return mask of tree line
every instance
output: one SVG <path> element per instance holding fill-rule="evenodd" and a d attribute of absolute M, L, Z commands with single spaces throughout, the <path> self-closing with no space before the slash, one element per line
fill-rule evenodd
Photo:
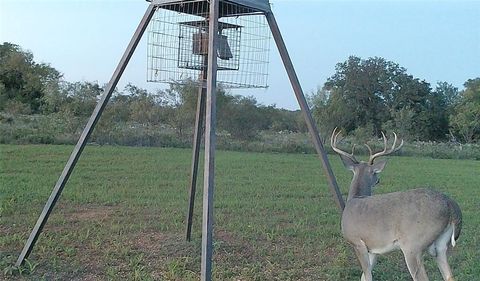
<path fill-rule="evenodd" d="M 322 131 L 331 132 L 335 126 L 342 128 L 348 133 L 367 137 L 374 136 L 380 136 L 380 131 L 395 131 L 406 140 L 437 141 L 456 140 L 469 143 L 480 140 L 480 78 L 470 79 L 464 83 L 465 90 L 460 90 L 447 82 L 438 82 L 434 89 L 425 81 L 408 74 L 406 69 L 393 62 L 377 57 L 365 59 L 352 56 L 344 62 L 337 64 L 335 74 L 328 78 L 327 82 L 312 95 L 310 100 L 313 113 Z"/>
<path fill-rule="evenodd" d="M 445 141 L 454 139 L 468 143 L 480 141 L 480 78 L 470 79 L 465 82 L 465 89 L 460 90 L 446 82 L 439 82 L 434 89 L 426 82 L 408 74 L 405 68 L 379 57 L 364 59 L 352 56 L 344 62 L 337 64 L 335 72 L 320 89 L 309 95 L 310 106 L 322 134 L 328 136 L 334 127 L 341 127 L 346 133 L 359 137 L 369 138 L 378 136 L 381 131 L 395 131 L 406 140 Z M 53 116 L 61 129 L 60 133 L 79 134 L 103 91 L 103 86 L 96 82 L 66 82 L 60 72 L 48 64 L 35 62 L 31 53 L 12 43 L 3 43 L 0 47 L 0 123 L 13 123 L 13 116 Z M 194 122 L 198 91 L 196 84 L 192 81 L 184 84 L 171 84 L 168 89 L 151 92 L 131 84 L 120 90 L 116 90 L 109 103 L 96 130 L 110 136 L 120 128 L 150 128 L 172 132 L 175 137 L 190 142 Z M 258 139 L 261 132 L 288 132 L 305 133 L 306 129 L 301 113 L 260 104 L 251 96 L 233 95 L 220 87 L 217 92 L 217 123 L 219 133 L 242 142 Z"/>
<path fill-rule="evenodd" d="M 14 44 L 4 43 L 0 48 L 0 111 L 17 114 L 61 115 L 64 121 L 77 124 L 67 129 L 73 131 L 81 130 L 83 123 L 91 114 L 104 89 L 98 82 L 83 81 L 79 82 L 68 82 L 63 80 L 60 72 L 47 64 L 39 64 L 34 61 L 31 53 Z M 116 89 L 109 102 L 99 124 L 101 130 L 113 129 L 118 124 L 128 124 L 132 126 L 162 126 L 169 130 L 174 131 L 178 138 L 185 138 L 191 135 L 195 117 L 198 92 L 198 88 L 194 80 L 183 84 L 170 84 L 168 89 L 151 92 L 131 84 L 127 85 L 123 90 Z M 298 132 L 305 131 L 305 126 L 298 111 L 293 111 L 277 108 L 273 105 L 266 106 L 258 103 L 254 97 L 248 96 L 232 95 L 220 87 L 217 92 L 217 124 L 219 132 L 229 134 L 234 138 L 243 141 L 255 139 L 259 131 L 269 130 Z"/>

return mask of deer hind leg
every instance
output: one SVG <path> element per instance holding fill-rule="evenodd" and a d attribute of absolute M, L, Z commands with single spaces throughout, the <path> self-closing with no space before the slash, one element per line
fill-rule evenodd
<path fill-rule="evenodd" d="M 369 252 L 368 254 L 369 262 L 369 266 L 368 271 L 371 272 L 372 272 L 374 266 L 376 262 L 377 256 L 378 255 Z M 362 273 L 361 281 L 366 281 L 365 273 Z"/>
<path fill-rule="evenodd" d="M 373 281 L 371 270 L 373 266 L 370 262 L 370 258 L 368 250 L 365 244 L 364 244 L 362 240 L 361 243 L 354 246 L 355 252 L 362 268 L 363 273 L 361 279 L 361 281 Z"/>
<path fill-rule="evenodd" d="M 437 247 L 437 254 L 436 258 L 438 267 L 445 281 L 454 281 L 451 271 L 450 267 L 447 260 L 447 249 L 445 246 L 445 249 L 438 249 Z"/>
<path fill-rule="evenodd" d="M 402 249 L 406 262 L 408 268 L 411 275 L 413 279 L 413 281 L 427 281 L 429 280 L 425 270 L 422 258 L 422 252 L 420 251 L 406 251 Z"/>
<path fill-rule="evenodd" d="M 454 281 L 452 273 L 449 265 L 447 259 L 447 251 L 448 247 L 451 242 L 451 238 L 454 232 L 454 228 L 449 226 L 443 234 L 433 243 L 434 248 L 435 246 L 437 264 L 442 276 L 445 281 Z"/>

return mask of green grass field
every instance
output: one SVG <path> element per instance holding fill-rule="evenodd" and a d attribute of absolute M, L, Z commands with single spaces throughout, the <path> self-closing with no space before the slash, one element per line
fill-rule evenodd
<path fill-rule="evenodd" d="M 184 242 L 184 226 L 187 204 L 191 149 L 141 148 L 104 146 L 87 146 L 39 240 L 26 265 L 19 269 L 12 267 L 66 162 L 73 146 L 30 145 L 26 146 L 0 145 L 0 270 L 0 280 L 199 280 L 200 266 L 202 185 L 198 187 L 192 242 Z M 352 250 L 340 235 L 339 215 L 326 183 L 320 162 L 315 155 L 289 154 L 267 154 L 218 151 L 216 161 L 214 279 L 222 280 L 360 280 L 361 271 Z M 462 208 L 464 219 L 462 234 L 449 259 L 457 280 L 473 281 L 480 279 L 480 162 L 468 160 L 440 160 L 424 158 L 390 157 L 389 163 L 381 176 L 381 183 L 375 192 L 382 193 L 403 190 L 421 186 L 430 186 L 444 192 L 457 201 Z M 380 257 L 374 272 L 374 280 L 411 280 L 400 251 Z M 345 170 L 337 157 L 330 157 L 336 175 L 345 195 L 352 175 Z M 431 280 L 442 280 L 433 258 L 425 254 L 427 270 Z"/>

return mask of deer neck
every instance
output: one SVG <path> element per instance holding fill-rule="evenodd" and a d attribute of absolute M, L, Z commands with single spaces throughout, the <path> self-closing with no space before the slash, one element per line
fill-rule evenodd
<path fill-rule="evenodd" d="M 351 183 L 348 196 L 347 201 L 353 198 L 358 197 L 362 197 L 371 196 L 372 194 L 372 189 L 369 182 L 368 184 L 368 182 L 362 174 L 364 174 L 360 171 L 354 171 L 354 176 Z"/>

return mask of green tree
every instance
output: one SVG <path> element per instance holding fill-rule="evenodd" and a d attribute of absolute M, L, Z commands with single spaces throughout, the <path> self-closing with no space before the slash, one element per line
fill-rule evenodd
<path fill-rule="evenodd" d="M 126 123 L 131 121 L 131 113 L 132 109 L 131 109 L 130 105 L 132 101 L 132 97 L 130 95 L 120 92 L 113 95 L 107 106 L 102 118 L 106 115 L 114 122 L 121 123 Z"/>
<path fill-rule="evenodd" d="M 466 81 L 464 85 L 465 89 L 460 94 L 459 100 L 454 109 L 453 113 L 450 117 L 450 123 L 452 130 L 463 138 L 464 142 L 470 143 L 480 139 L 480 78 L 474 78 Z"/>
<path fill-rule="evenodd" d="M 348 114 L 349 118 L 341 118 L 346 123 L 338 125 L 348 132 L 352 131 L 358 127 L 363 127 L 369 124 L 373 124 L 374 133 L 379 133 L 381 129 L 381 125 L 388 117 L 388 103 L 394 98 L 395 82 L 396 76 L 406 71 L 395 63 L 389 62 L 382 58 L 371 58 L 364 60 L 358 57 L 350 56 L 346 62 L 337 64 L 335 74 L 326 81 L 325 85 L 325 89 L 330 92 L 331 97 L 336 105 L 341 107 L 343 114 Z"/>
<path fill-rule="evenodd" d="M 251 97 L 245 97 L 238 95 L 234 96 L 230 96 L 230 100 L 222 108 L 222 112 L 221 116 L 226 115 L 219 124 L 219 126 L 230 133 L 233 137 L 244 141 L 254 139 L 257 135 L 259 130 L 264 130 L 268 129 L 270 124 L 271 124 L 262 112 L 255 98 Z"/>
<path fill-rule="evenodd" d="M 382 127 L 387 131 L 394 131 L 406 141 L 414 139 L 415 135 L 410 134 L 415 131 L 414 124 L 415 113 L 412 109 L 407 106 L 397 110 L 393 110 L 391 113 L 392 119 L 386 122 Z"/>
<path fill-rule="evenodd" d="M 269 122 L 267 129 L 271 130 L 275 132 L 285 131 L 294 132 L 303 132 L 306 126 L 300 111 L 292 111 L 274 107 L 276 106 L 265 106 L 267 107 L 260 108 L 265 116 L 264 119 Z"/>
<path fill-rule="evenodd" d="M 435 89 L 435 93 L 441 97 L 442 101 L 448 110 L 452 110 L 454 105 L 455 105 L 458 100 L 459 96 L 459 93 L 458 88 L 447 82 L 438 82 L 436 87 Z"/>
<path fill-rule="evenodd" d="M 39 112 L 42 104 L 46 89 L 53 84 L 59 83 L 62 76 L 58 71 L 47 64 L 41 63 L 37 63 L 33 60 L 33 56 L 30 52 L 22 50 L 20 46 L 6 42 L 0 45 L 0 110 L 3 110 L 8 101 L 16 101 L 28 105 L 33 113 Z"/>
<path fill-rule="evenodd" d="M 324 138 L 328 138 L 335 127 L 346 128 L 354 127 L 354 114 L 347 114 L 349 109 L 344 99 L 338 94 L 331 94 L 338 89 L 327 90 L 325 86 L 317 89 L 317 92 L 309 96 L 309 101 L 313 117 L 318 125 L 319 132 Z"/>
<path fill-rule="evenodd" d="M 395 130 L 397 125 L 404 124 L 408 118 L 412 122 L 412 126 L 402 125 L 401 129 L 404 130 L 409 127 L 408 135 L 412 138 L 424 140 L 436 140 L 444 138 L 448 132 L 448 117 L 447 109 L 455 95 L 451 85 L 441 84 L 437 87 L 437 91 L 432 91 L 429 83 L 409 75 L 404 68 L 393 62 L 377 57 L 365 59 L 353 56 L 346 61 L 337 65 L 335 74 L 329 78 L 322 89 L 316 92 L 319 97 L 313 99 L 314 115 L 321 128 L 331 130 L 335 127 L 341 127 L 348 133 L 362 128 L 362 134 L 370 134 L 378 136 L 383 127 Z"/>
<path fill-rule="evenodd" d="M 56 83 L 48 83 L 45 87 L 40 109 L 42 113 L 47 114 L 55 113 L 60 112 L 67 102 L 68 98 L 67 93 L 68 93 L 67 88 L 69 83 L 62 81 Z"/>
<path fill-rule="evenodd" d="M 66 83 L 62 90 L 65 97 L 66 95 L 66 100 L 61 109 L 63 111 L 69 112 L 75 116 L 86 117 L 90 117 L 97 103 L 100 96 L 103 92 L 103 88 L 96 82 L 91 82 L 83 81 L 85 82 Z"/>
<path fill-rule="evenodd" d="M 166 114 L 165 115 L 166 123 L 172 127 L 180 138 L 184 138 L 192 134 L 192 129 L 194 124 L 197 100 L 198 98 L 198 85 L 192 81 L 185 84 L 170 84 L 169 88 L 159 93 L 162 107 Z"/>
<path fill-rule="evenodd" d="M 117 96 L 114 102 L 120 104 L 116 108 L 117 111 L 121 112 L 125 115 L 129 114 L 129 119 L 134 122 L 144 125 L 156 125 L 164 121 L 164 115 L 160 109 L 158 93 L 149 93 L 146 89 L 142 89 L 131 84 L 128 84 L 125 88 L 123 95 Z M 118 107 L 124 104 L 127 109 L 124 109 Z"/>

